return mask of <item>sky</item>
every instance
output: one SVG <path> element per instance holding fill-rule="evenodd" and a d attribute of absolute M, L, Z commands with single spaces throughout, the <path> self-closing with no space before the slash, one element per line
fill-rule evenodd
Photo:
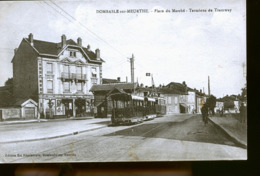
<path fill-rule="evenodd" d="M 0 37 L 2 41 L 0 45 L 0 86 L 3 86 L 5 81 L 12 76 L 12 65 L 11 61 L 14 54 L 14 49 L 18 47 L 23 38 L 27 38 L 31 32 L 35 39 L 53 42 L 60 42 L 62 33 L 68 38 L 75 41 L 81 36 L 84 47 L 90 44 L 92 51 L 99 47 L 103 61 L 103 78 L 115 79 L 120 76 L 122 81 L 130 80 L 130 65 L 129 58 L 134 54 L 135 81 L 151 86 L 151 77 L 147 77 L 145 73 L 152 73 L 155 85 L 166 85 L 171 82 L 185 82 L 189 87 L 208 91 L 208 76 L 210 76 L 210 89 L 212 94 L 219 98 L 226 95 L 239 94 L 246 83 L 246 0 L 177 0 L 173 1 L 165 0 L 104 0 L 67 1 L 16 1 L 0 2 Z M 118 10 L 126 13 L 97 13 L 97 10 Z M 127 13 L 127 9 L 145 9 L 143 13 Z M 228 11 L 216 11 L 216 9 L 232 9 Z M 183 10 L 186 12 L 172 12 L 173 9 L 178 10 Z"/>

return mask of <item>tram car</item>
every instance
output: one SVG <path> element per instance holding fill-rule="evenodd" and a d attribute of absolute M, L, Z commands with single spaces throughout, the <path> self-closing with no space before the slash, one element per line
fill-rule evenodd
<path fill-rule="evenodd" d="M 155 105 L 155 109 L 157 116 L 157 117 L 161 117 L 166 114 L 166 102 L 165 98 L 161 97 L 154 98 L 156 99 Z"/>
<path fill-rule="evenodd" d="M 148 97 L 144 97 L 125 93 L 117 93 L 110 95 L 110 96 L 112 103 L 113 108 L 112 109 L 112 113 L 111 120 L 113 125 L 126 124 L 140 123 L 144 121 L 145 120 L 150 120 L 155 118 L 156 116 L 156 110 L 155 106 L 156 102 L 156 99 Z"/>

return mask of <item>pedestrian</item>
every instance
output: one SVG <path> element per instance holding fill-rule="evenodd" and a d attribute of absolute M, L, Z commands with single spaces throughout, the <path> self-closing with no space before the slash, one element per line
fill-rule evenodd
<path fill-rule="evenodd" d="M 239 110 L 240 112 L 240 122 L 243 123 L 245 122 L 246 110 L 246 109 L 243 103 L 242 103 Z"/>
<path fill-rule="evenodd" d="M 207 104 L 204 104 L 202 108 L 201 109 L 203 121 L 205 125 L 208 123 L 208 108 Z"/>

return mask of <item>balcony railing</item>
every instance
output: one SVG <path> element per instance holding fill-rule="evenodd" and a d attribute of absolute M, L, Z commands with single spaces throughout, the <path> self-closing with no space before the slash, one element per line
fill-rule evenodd
<path fill-rule="evenodd" d="M 86 80 L 86 74 L 77 74 L 73 73 L 73 75 L 72 73 L 73 79 L 80 80 Z"/>
<path fill-rule="evenodd" d="M 61 75 L 61 79 L 74 80 L 79 81 L 77 80 L 81 80 L 86 81 L 87 79 L 87 78 L 86 74 L 82 74 L 70 73 L 62 72 Z"/>
<path fill-rule="evenodd" d="M 61 78 L 64 79 L 73 79 L 73 77 L 72 73 L 70 73 L 62 72 L 61 74 Z"/>

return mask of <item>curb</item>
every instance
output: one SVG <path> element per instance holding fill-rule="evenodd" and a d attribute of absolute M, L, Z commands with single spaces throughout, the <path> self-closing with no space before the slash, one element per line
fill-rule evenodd
<path fill-rule="evenodd" d="M 65 121 L 70 120 L 90 120 L 95 118 L 81 118 L 75 117 L 77 118 L 65 118 L 49 119 L 43 119 L 37 120 L 39 119 L 35 119 L 28 121 L 24 121 L 22 120 L 18 121 L 20 120 L 14 121 L 4 121 L 0 122 L 0 125 L 8 125 L 21 124 L 34 123 L 49 122 Z"/>
<path fill-rule="evenodd" d="M 215 125 L 215 126 L 221 130 L 228 136 L 238 144 L 242 147 L 247 149 L 247 144 L 246 144 L 242 141 L 237 138 L 233 135 L 229 133 L 226 129 L 221 126 L 213 121 L 212 119 L 208 118 L 211 123 Z"/>
<path fill-rule="evenodd" d="M 60 135 L 48 137 L 39 138 L 35 139 L 31 139 L 19 140 L 14 141 L 0 142 L 0 144 L 16 143 L 25 142 L 30 142 L 44 140 L 51 139 L 60 138 L 73 135 L 78 135 L 76 134 L 87 132 L 96 130 L 101 129 L 106 127 L 108 126 L 103 126 L 101 127 L 90 129 L 80 131 L 76 131 L 71 133 Z"/>

